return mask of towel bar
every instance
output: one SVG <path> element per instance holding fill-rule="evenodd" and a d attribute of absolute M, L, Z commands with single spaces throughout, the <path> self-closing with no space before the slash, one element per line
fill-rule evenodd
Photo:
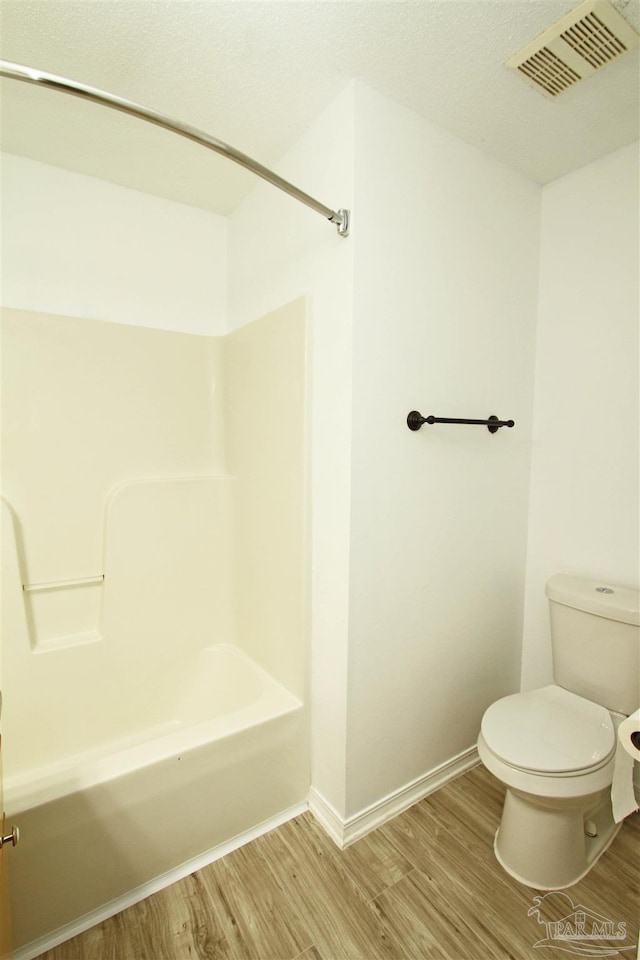
<path fill-rule="evenodd" d="M 500 427 L 508 427 L 510 428 L 514 426 L 514 420 L 500 420 L 495 415 L 491 415 L 488 419 L 469 419 L 436 417 L 432 415 L 424 417 L 417 411 L 411 411 L 407 417 L 407 426 L 413 431 L 419 430 L 424 423 L 433 424 L 438 423 L 461 424 L 486 425 L 490 433 L 496 433 Z"/>

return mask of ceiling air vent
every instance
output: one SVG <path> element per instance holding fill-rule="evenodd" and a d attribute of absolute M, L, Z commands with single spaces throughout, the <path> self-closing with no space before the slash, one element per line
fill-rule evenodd
<path fill-rule="evenodd" d="M 614 7 L 606 0 L 586 0 L 517 53 L 506 62 L 507 66 L 516 70 L 539 90 L 548 95 L 554 97 L 638 45 L 638 34 Z"/>

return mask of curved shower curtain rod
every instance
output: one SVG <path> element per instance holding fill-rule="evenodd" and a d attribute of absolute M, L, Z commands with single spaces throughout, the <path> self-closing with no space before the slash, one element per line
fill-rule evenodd
<path fill-rule="evenodd" d="M 339 235 L 346 238 L 349 234 L 349 210 L 343 209 L 335 211 L 321 203 L 261 164 L 222 141 L 198 129 L 134 102 L 66 78 L 12 62 L 0 60 L 0 76 L 42 86 L 97 103 L 139 118 L 175 133 L 201 145 L 227 158 L 255 174 L 296 199 L 335 224 Z"/>

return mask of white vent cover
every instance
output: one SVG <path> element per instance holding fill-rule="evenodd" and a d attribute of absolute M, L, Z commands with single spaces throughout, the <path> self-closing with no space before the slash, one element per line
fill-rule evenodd
<path fill-rule="evenodd" d="M 555 97 L 571 86 L 591 75 L 604 66 L 638 45 L 638 34 L 613 6 L 606 0 L 586 0 L 508 60 L 505 65 L 516 70 L 535 87 L 547 95 Z"/>

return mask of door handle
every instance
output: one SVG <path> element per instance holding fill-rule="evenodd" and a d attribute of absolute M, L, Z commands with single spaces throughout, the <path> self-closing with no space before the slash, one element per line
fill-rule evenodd
<path fill-rule="evenodd" d="M 15 847 L 18 843 L 20 838 L 20 833 L 18 827 L 14 825 L 12 828 L 11 833 L 5 836 L 0 835 L 0 849 L 6 844 L 11 843 L 11 845 Z"/>

